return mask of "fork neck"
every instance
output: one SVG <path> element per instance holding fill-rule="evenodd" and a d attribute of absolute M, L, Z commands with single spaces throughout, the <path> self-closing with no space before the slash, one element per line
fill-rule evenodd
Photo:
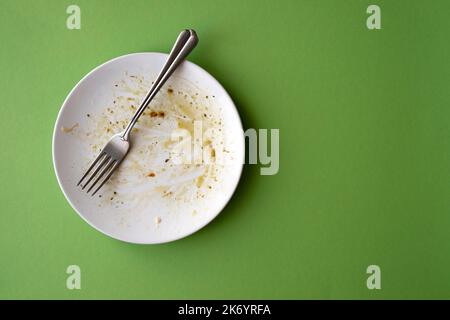
<path fill-rule="evenodd" d="M 135 124 L 140 116 L 142 112 L 139 112 L 135 114 L 132 119 L 129 123 L 124 131 L 121 135 L 122 140 L 127 141 L 129 141 L 130 138 L 130 134 Z M 141 109 L 143 110 L 142 111 L 146 108 L 145 107 Z"/>
<path fill-rule="evenodd" d="M 122 140 L 129 142 L 129 132 L 123 132 L 120 137 Z"/>

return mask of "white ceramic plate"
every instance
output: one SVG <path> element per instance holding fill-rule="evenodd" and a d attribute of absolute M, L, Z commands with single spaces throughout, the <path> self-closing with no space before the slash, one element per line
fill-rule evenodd
<path fill-rule="evenodd" d="M 92 197 L 75 185 L 110 136 L 122 130 L 164 63 L 168 55 L 159 53 L 136 53 L 114 59 L 96 68 L 81 80 L 70 93 L 63 104 L 56 121 L 53 138 L 53 160 L 57 179 L 66 198 L 78 214 L 93 227 L 111 237 L 128 242 L 147 244 L 168 242 L 190 235 L 204 226 L 216 217 L 230 199 L 239 181 L 244 159 L 244 140 L 242 126 L 236 107 L 222 86 L 208 73 L 191 62 L 185 61 L 172 76 L 155 98 L 139 121 L 132 135 L 132 148 L 118 170 L 96 196 Z"/>

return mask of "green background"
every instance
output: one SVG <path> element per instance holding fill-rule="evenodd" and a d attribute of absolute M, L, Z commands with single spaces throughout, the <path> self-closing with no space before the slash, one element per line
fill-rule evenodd
<path fill-rule="evenodd" d="M 277 299 L 330 298 L 450 298 L 450 108 L 450 82 L 449 1 L 314 0 L 294 1 L 124 1 L 32 1 L 0 0 L 0 117 L 2 131 L 0 215 L 0 298 L 273 298 Z M 114 57 L 132 52 L 151 51 L 167 52 L 181 29 L 188 27 L 196 28 L 201 42 L 189 59 L 205 68 L 221 82 L 234 99 L 246 128 L 280 128 L 280 172 L 273 176 L 260 176 L 258 165 L 246 165 L 238 190 L 225 210 L 210 225 L 186 239 L 163 245 L 133 245 L 110 239 L 87 225 L 70 207 L 59 188 L 53 170 L 51 150 L 52 130 L 60 107 L 69 91 L 89 70 Z M 66 290 L 66 267 L 72 264 L 81 266 L 81 290 Z M 81 30 L 66 29 L 66 7 L 72 3 L 81 7 Z M 373 264 L 381 266 L 381 290 L 366 289 L 366 267 Z M 379 4 L 382 14 L 382 30 L 367 30 L 368 4 Z"/>

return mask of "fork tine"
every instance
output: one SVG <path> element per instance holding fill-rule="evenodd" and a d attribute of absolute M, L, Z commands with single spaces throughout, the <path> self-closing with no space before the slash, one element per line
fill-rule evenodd
<path fill-rule="evenodd" d="M 115 159 L 110 158 L 111 161 L 109 161 L 105 168 L 102 171 L 97 178 L 89 188 L 87 192 L 88 194 L 91 191 L 98 182 L 110 169 L 116 161 L 117 160 L 113 160 Z"/>
<path fill-rule="evenodd" d="M 100 159 L 105 155 L 105 152 L 101 152 L 96 158 L 94 161 L 85 173 L 77 184 L 78 187 L 81 183 L 89 173 L 95 166 Z"/>
<path fill-rule="evenodd" d="M 97 174 L 105 165 L 111 158 L 111 156 L 105 153 L 106 155 L 106 156 L 98 166 L 88 180 L 82 187 L 82 190 L 86 189 L 85 188 Z"/>
<path fill-rule="evenodd" d="M 112 167 L 108 174 L 105 178 L 101 183 L 99 187 L 93 192 L 92 196 L 94 196 L 109 179 L 113 173 L 115 169 L 119 163 L 117 160 Z"/>

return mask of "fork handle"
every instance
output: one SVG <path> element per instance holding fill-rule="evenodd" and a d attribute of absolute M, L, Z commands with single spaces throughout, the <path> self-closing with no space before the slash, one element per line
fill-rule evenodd
<path fill-rule="evenodd" d="M 181 63 L 195 47 L 199 41 L 196 32 L 191 29 L 186 29 L 181 32 L 178 37 L 170 53 L 168 58 L 159 74 L 134 115 L 121 136 L 124 141 L 129 141 L 130 132 L 148 105 L 167 80 Z"/>

